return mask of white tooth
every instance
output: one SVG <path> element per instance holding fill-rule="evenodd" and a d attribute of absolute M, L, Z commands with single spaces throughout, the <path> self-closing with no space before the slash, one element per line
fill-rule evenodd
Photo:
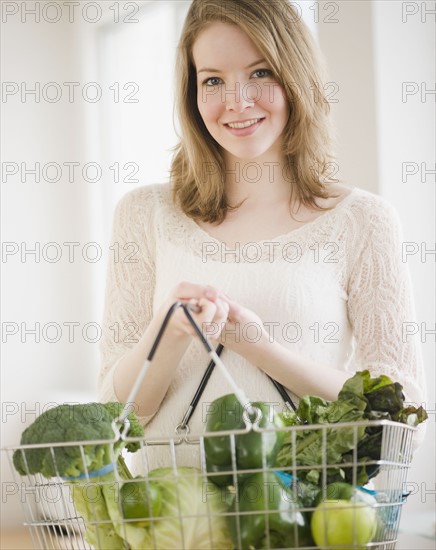
<path fill-rule="evenodd" d="M 228 125 L 233 128 L 240 129 L 248 127 L 258 122 L 260 120 L 258 119 L 252 119 L 254 120 L 247 121 L 243 123 L 229 123 Z"/>

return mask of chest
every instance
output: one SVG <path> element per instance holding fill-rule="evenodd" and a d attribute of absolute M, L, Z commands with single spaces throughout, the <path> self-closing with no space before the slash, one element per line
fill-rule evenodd
<path fill-rule="evenodd" d="M 319 211 L 314 212 L 304 208 L 300 208 L 298 212 L 291 215 L 288 205 L 284 204 L 276 207 L 249 209 L 229 213 L 224 221 L 219 224 L 197 221 L 197 225 L 210 236 L 219 241 L 233 247 L 238 243 L 242 246 L 252 243 L 263 241 L 272 241 L 279 236 L 286 235 L 312 221 L 323 212 Z"/>
<path fill-rule="evenodd" d="M 328 320 L 339 317 L 342 322 L 345 311 L 346 296 L 341 281 L 342 262 L 338 258 L 338 249 L 325 249 L 321 246 L 306 248 L 297 242 L 287 241 L 278 246 L 271 242 L 267 242 L 262 245 L 256 243 L 232 247 L 215 242 L 205 243 L 204 250 L 193 250 L 188 246 L 179 246 L 167 241 L 161 243 L 156 260 L 156 286 L 155 303 L 159 304 L 180 280 L 185 280 L 200 284 L 209 284 L 221 290 L 238 302 L 259 314 L 265 321 L 276 320 L 286 323 L 294 318 L 307 319 L 309 327 L 315 315 Z"/>

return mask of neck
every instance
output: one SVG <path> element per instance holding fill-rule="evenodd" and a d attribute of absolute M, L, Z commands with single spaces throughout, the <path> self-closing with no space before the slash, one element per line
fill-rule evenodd
<path fill-rule="evenodd" d="M 288 200 L 290 195 L 291 177 L 285 169 L 285 160 L 276 155 L 262 155 L 264 156 L 249 160 L 232 157 L 226 158 L 226 179 L 225 186 L 227 199 L 231 205 L 246 199 L 260 200 L 270 202 Z"/>

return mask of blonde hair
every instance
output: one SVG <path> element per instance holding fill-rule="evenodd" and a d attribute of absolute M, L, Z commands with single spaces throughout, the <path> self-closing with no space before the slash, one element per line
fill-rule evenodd
<path fill-rule="evenodd" d="M 220 147 L 207 130 L 197 107 L 197 86 L 196 69 L 193 61 L 192 48 L 200 32 L 211 23 L 220 22 L 238 25 L 250 38 L 270 65 L 275 78 L 285 91 L 290 107 L 290 116 L 283 135 L 284 153 L 287 171 L 292 175 L 291 196 L 304 205 L 319 208 L 315 201 L 316 197 L 325 198 L 329 196 L 325 183 L 329 164 L 333 158 L 331 153 L 332 135 L 329 119 L 330 107 L 324 93 L 324 76 L 318 50 L 313 41 L 309 31 L 292 5 L 286 0 L 193 0 L 185 21 L 178 47 L 176 69 L 176 104 L 181 129 L 180 142 L 176 147 L 171 167 L 171 180 L 174 198 L 187 216 L 207 222 L 222 222 L 228 210 L 235 207 L 227 204 L 224 190 L 225 176 L 225 164 Z"/>

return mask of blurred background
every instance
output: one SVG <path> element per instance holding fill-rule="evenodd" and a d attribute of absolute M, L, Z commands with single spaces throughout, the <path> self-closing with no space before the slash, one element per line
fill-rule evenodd
<path fill-rule="evenodd" d="M 167 182 L 172 148 L 176 143 L 173 103 L 173 75 L 176 44 L 189 1 L 156 1 L 145 2 L 106 1 L 94 2 L 1 2 L 2 126 L 2 324 L 1 415 L 2 447 L 18 443 L 22 429 L 52 403 L 96 400 L 96 380 L 99 367 L 99 344 L 107 258 L 117 252 L 108 248 L 114 206 L 121 196 L 136 186 Z M 426 440 L 418 451 L 409 475 L 409 498 L 403 512 L 399 548 L 434 548 L 435 514 L 435 197 L 435 2 L 376 1 L 292 2 L 311 29 L 324 54 L 329 70 L 328 93 L 337 130 L 338 175 L 347 185 L 360 187 L 387 198 L 399 212 L 404 232 L 403 259 L 408 264 L 414 284 L 417 316 L 406 335 L 421 342 L 428 382 L 428 419 Z M 18 528 L 22 521 L 19 499 L 11 489 L 9 465 L 2 460 L 2 530 Z"/>

